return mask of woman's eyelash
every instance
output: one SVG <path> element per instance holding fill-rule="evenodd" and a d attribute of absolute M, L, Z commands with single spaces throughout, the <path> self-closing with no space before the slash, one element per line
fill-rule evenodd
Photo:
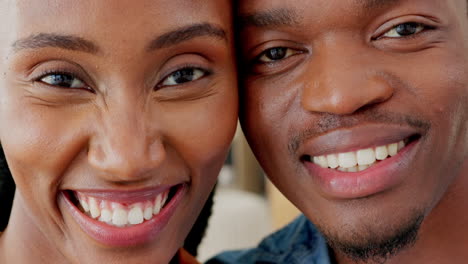
<path fill-rule="evenodd" d="M 41 82 L 42 79 L 48 76 L 53 75 L 65 75 L 69 76 L 73 78 L 78 78 L 79 80 L 79 77 L 75 74 L 71 72 L 59 70 L 47 70 L 43 72 L 39 75 L 40 76 L 34 78 L 33 81 L 37 82 Z"/>
<path fill-rule="evenodd" d="M 33 79 L 33 82 L 37 82 L 45 85 L 58 88 L 71 89 L 82 89 L 90 91 L 94 91 L 83 81 L 83 79 L 79 77 L 75 74 L 71 72 L 67 71 L 55 70 L 50 70 L 42 73 L 40 76 Z"/>
<path fill-rule="evenodd" d="M 185 65 L 173 71 L 172 71 L 164 77 L 162 79 L 157 86 L 159 88 L 167 86 L 173 86 L 180 85 L 198 80 L 210 75 L 214 73 L 212 71 L 196 65 Z M 168 83 L 168 80 L 173 79 L 174 79 L 174 75 L 176 74 L 179 73 L 179 76 L 177 76 L 182 83 Z M 196 78 L 193 80 L 187 79 L 184 77 L 192 77 Z M 183 76 L 183 74 L 187 74 L 189 76 Z M 171 80 L 174 81 L 176 80 Z"/>
<path fill-rule="evenodd" d="M 78 89 L 82 89 L 91 90 L 86 83 L 82 79 L 72 72 L 64 70 L 48 70 L 43 72 L 37 77 L 33 78 L 32 81 L 40 83 L 44 85 L 61 88 Z M 162 79 L 157 86 L 159 88 L 167 86 L 175 86 L 196 81 L 212 74 L 213 74 L 213 71 L 204 68 L 197 65 L 189 65 L 189 64 L 180 67 L 172 71 L 163 78 Z"/>

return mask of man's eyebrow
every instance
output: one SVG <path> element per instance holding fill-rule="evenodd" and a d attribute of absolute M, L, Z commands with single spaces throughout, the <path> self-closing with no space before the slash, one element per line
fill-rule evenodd
<path fill-rule="evenodd" d="M 397 3 L 401 1 L 402 0 L 359 0 L 359 1 L 365 9 L 369 10 L 374 9 L 378 9 L 386 7 Z"/>
<path fill-rule="evenodd" d="M 239 16 L 239 22 L 242 29 L 249 26 L 260 27 L 290 26 L 299 24 L 300 18 L 298 14 L 294 11 L 290 9 L 282 8 L 278 8 L 280 9 L 275 9 L 252 13 Z"/>
<path fill-rule="evenodd" d="M 64 35 L 49 33 L 38 33 L 16 41 L 12 45 L 14 52 L 17 52 L 26 49 L 37 49 L 51 47 L 84 52 L 96 54 L 100 51 L 99 47 L 90 41 L 77 36 L 69 35 Z"/>
<path fill-rule="evenodd" d="M 227 35 L 225 31 L 221 28 L 213 24 L 207 23 L 199 23 L 201 24 L 196 24 L 179 28 L 175 30 L 171 31 L 160 36 L 151 41 L 146 51 L 152 51 L 156 49 L 166 48 L 198 37 L 209 36 L 224 40 L 227 40 Z"/>

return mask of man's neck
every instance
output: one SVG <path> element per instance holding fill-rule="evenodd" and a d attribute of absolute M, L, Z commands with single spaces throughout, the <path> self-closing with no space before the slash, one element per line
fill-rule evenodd
<path fill-rule="evenodd" d="M 432 264 L 442 264 L 465 263 L 468 258 L 468 212 L 466 209 L 466 201 L 468 201 L 468 160 L 464 165 L 460 174 L 448 190 L 440 201 L 426 217 L 419 231 L 418 239 L 413 246 L 404 250 L 393 257 L 388 259 L 384 264 L 413 264 L 417 263 Z M 356 261 L 351 260 L 340 254 L 336 254 L 336 263 L 343 264 L 356 264 Z M 371 261 L 369 262 L 362 262 L 362 264 L 375 264 Z"/>

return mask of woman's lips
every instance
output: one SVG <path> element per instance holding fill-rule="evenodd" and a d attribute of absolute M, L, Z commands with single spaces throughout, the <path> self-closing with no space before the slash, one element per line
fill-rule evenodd
<path fill-rule="evenodd" d="M 174 187 L 174 195 L 170 199 L 165 206 L 162 201 L 166 199 L 170 188 L 163 190 L 159 189 L 159 193 L 153 197 L 143 196 L 146 202 L 133 200 L 126 203 L 120 199 L 118 203 L 102 199 L 104 197 L 115 197 L 119 196 L 119 192 L 101 192 L 100 198 L 92 197 L 86 194 L 78 192 L 78 194 L 81 205 L 83 212 L 72 201 L 72 194 L 63 191 L 59 197 L 63 198 L 68 209 L 74 219 L 85 233 L 98 242 L 107 246 L 119 246 L 123 247 L 132 246 L 148 242 L 152 240 L 158 236 L 164 228 L 175 211 L 179 203 L 185 194 L 187 186 L 183 185 Z M 152 214 L 150 218 L 149 214 L 150 200 L 155 201 L 151 204 Z M 123 198 L 130 194 L 129 193 L 121 192 Z M 156 213 L 155 208 L 159 206 L 160 211 Z M 129 196 L 136 197 L 134 193 Z M 88 204 L 83 204 L 84 200 Z M 97 206 L 99 208 L 90 208 Z M 99 205 L 97 202 L 99 198 Z"/>
<path fill-rule="evenodd" d="M 377 194 L 396 186 L 404 180 L 402 170 L 405 169 L 403 164 L 410 164 L 402 161 L 411 159 L 419 140 L 410 141 L 407 146 L 402 147 L 400 142 L 400 148 L 397 154 L 388 157 L 380 161 L 374 163 L 370 166 L 364 166 L 359 172 L 359 165 L 355 166 L 352 171 L 326 168 L 310 161 L 303 161 L 310 174 L 315 180 L 322 191 L 329 197 L 339 199 L 354 199 L 366 197 Z"/>
<path fill-rule="evenodd" d="M 141 196 L 138 200 L 136 195 L 132 200 L 124 201 L 121 196 L 120 199 L 108 199 L 98 198 L 103 196 L 90 196 L 89 194 L 81 192 L 74 192 L 77 199 L 80 205 L 79 209 L 87 215 L 102 222 L 119 227 L 125 226 L 129 226 L 142 223 L 150 220 L 157 215 L 165 205 L 169 195 L 170 188 L 166 188 L 165 190 L 157 194 L 150 196 Z M 112 198 L 108 195 L 105 195 L 106 198 Z M 125 194 L 124 197 L 129 196 Z"/>

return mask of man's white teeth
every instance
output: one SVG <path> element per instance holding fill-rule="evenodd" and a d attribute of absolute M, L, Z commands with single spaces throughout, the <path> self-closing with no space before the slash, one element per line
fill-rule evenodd
<path fill-rule="evenodd" d="M 153 218 L 153 216 L 158 214 L 167 202 L 169 191 L 166 191 L 158 195 L 150 201 L 134 203 L 135 204 L 125 205 L 118 203 L 104 200 L 100 200 L 96 198 L 87 196 L 79 193 L 76 196 L 83 212 L 89 216 L 102 222 L 119 227 L 122 227 L 140 224 Z"/>
<path fill-rule="evenodd" d="M 338 158 L 336 155 L 327 155 L 327 164 L 328 162 L 327 166 L 333 169 L 334 169 L 339 167 L 339 163 Z"/>
<path fill-rule="evenodd" d="M 342 153 L 338 154 L 338 156 L 339 166 L 345 168 L 350 168 L 356 166 L 357 162 L 356 155 L 354 152 L 349 152 L 347 153 Z"/>
<path fill-rule="evenodd" d="M 374 149 L 363 149 L 365 150 L 361 150 L 357 151 L 357 163 L 360 165 L 370 165 L 376 162 L 376 155 Z"/>
<path fill-rule="evenodd" d="M 375 155 L 377 160 L 383 160 L 387 158 L 388 154 L 388 150 L 387 146 L 380 146 L 375 149 Z"/>
<path fill-rule="evenodd" d="M 335 169 L 344 172 L 356 172 L 365 170 L 379 161 L 381 161 L 396 155 L 399 151 L 405 147 L 404 141 L 400 141 L 400 142 L 374 148 L 363 149 L 352 152 L 341 153 L 315 157 L 311 158 L 312 162 L 324 168 Z"/>

